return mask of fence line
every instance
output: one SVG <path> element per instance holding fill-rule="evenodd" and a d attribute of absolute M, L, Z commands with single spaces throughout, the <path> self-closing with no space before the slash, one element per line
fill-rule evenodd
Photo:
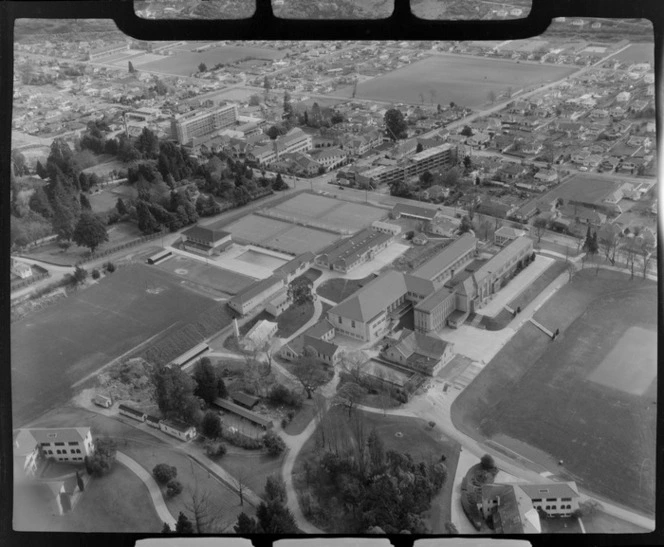
<path fill-rule="evenodd" d="M 75 263 L 76 267 L 82 265 L 97 259 L 114 253 L 120 250 L 153 240 L 163 236 L 165 232 L 163 230 L 130 241 L 104 250 L 103 251 L 92 254 L 86 258 L 80 260 Z"/>
<path fill-rule="evenodd" d="M 51 274 L 47 271 L 35 275 L 34 274 L 28 278 L 17 281 L 11 283 L 11 287 L 10 288 L 12 292 L 18 290 L 35 283 L 45 278 L 50 277 Z"/>

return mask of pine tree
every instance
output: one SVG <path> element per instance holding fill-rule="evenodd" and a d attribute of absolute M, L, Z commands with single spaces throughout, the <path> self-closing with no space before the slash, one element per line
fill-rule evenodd
<path fill-rule="evenodd" d="M 255 518 L 250 517 L 243 512 L 241 512 L 238 516 L 237 522 L 234 526 L 234 530 L 236 534 L 243 535 L 254 534 L 263 532 L 257 522 Z"/>
<path fill-rule="evenodd" d="M 81 193 L 79 197 L 82 210 L 86 210 L 91 211 L 92 209 L 91 205 L 88 198 L 87 198 L 85 194 Z"/>
<path fill-rule="evenodd" d="M 103 243 L 109 240 L 106 227 L 100 219 L 89 211 L 85 211 L 81 216 L 72 235 L 73 242 L 80 246 L 88 247 L 93 254 L 97 247 Z"/>
<path fill-rule="evenodd" d="M 67 241 L 71 240 L 74 232 L 76 221 L 76 216 L 67 202 L 60 196 L 56 196 L 52 205 L 53 211 L 53 215 L 51 220 L 53 229 L 59 240 Z"/>
<path fill-rule="evenodd" d="M 151 212 L 146 202 L 142 200 L 139 200 L 136 206 L 138 221 L 138 226 L 142 233 L 147 234 L 151 234 L 157 232 L 159 229 L 159 224 Z"/>
<path fill-rule="evenodd" d="M 192 523 L 184 513 L 180 512 L 176 523 L 175 532 L 181 534 L 194 534 L 194 528 Z"/>
<path fill-rule="evenodd" d="M 38 175 L 40 178 L 44 179 L 48 178 L 48 172 L 41 162 L 42 161 L 37 161 L 36 167 L 36 171 Z"/>
<path fill-rule="evenodd" d="M 127 208 L 122 198 L 118 198 L 117 202 L 116 203 L 116 208 L 118 212 L 119 215 L 123 216 L 127 214 L 128 212 Z"/>

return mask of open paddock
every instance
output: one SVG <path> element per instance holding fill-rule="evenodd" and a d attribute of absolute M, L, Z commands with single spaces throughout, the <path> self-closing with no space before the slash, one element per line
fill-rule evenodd
<path fill-rule="evenodd" d="M 119 269 L 90 287 L 75 293 L 38 313 L 12 324 L 10 329 L 13 414 L 14 427 L 18 427 L 49 409 L 67 400 L 73 394 L 71 386 L 108 363 L 171 328 L 193 322 L 217 303 L 185 289 L 169 273 L 140 264 L 133 264 Z"/>
<path fill-rule="evenodd" d="M 553 341 L 529 322 L 524 325 L 452 404 L 452 418 L 457 427 L 477 439 L 508 437 L 527 444 L 549 455 L 555 461 L 564 460 L 564 467 L 551 470 L 596 494 L 649 514 L 654 512 L 655 479 L 653 466 L 644 464 L 655 460 L 656 418 L 656 368 L 657 284 L 618 272 L 601 270 L 596 277 L 594 271 L 585 270 L 580 272 L 539 309 L 534 318 L 548 329 L 560 329 L 561 335 Z"/>
<path fill-rule="evenodd" d="M 173 54 L 163 59 L 142 64 L 141 69 L 148 71 L 165 73 L 177 76 L 186 76 L 198 71 L 199 63 L 205 63 L 210 69 L 219 63 L 227 64 L 251 57 L 258 59 L 272 60 L 283 58 L 287 52 L 253 47 L 233 46 L 219 46 L 209 48 L 202 52 L 182 51 L 177 51 Z"/>
<path fill-rule="evenodd" d="M 522 63 L 506 60 L 453 55 L 435 55 L 394 71 L 358 84 L 356 96 L 361 99 L 368 99 L 392 102 L 421 103 L 420 93 L 424 95 L 428 102 L 431 90 L 436 90 L 435 102 L 443 104 L 454 103 L 473 108 L 484 105 L 490 92 L 498 95 L 511 88 L 513 92 L 559 80 L 578 70 L 576 67 Z M 347 90 L 349 98 L 352 93 L 352 88 Z"/>
<path fill-rule="evenodd" d="M 622 182 L 618 180 L 604 178 L 600 176 L 577 174 L 544 196 L 542 199 L 551 199 L 562 198 L 566 204 L 569 201 L 576 201 L 584 203 L 595 203 L 600 204 L 606 196 L 619 188 Z"/>

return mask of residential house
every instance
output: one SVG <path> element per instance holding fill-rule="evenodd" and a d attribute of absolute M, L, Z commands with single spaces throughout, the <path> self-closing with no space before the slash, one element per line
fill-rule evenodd
<path fill-rule="evenodd" d="M 454 218 L 441 216 L 441 217 L 435 219 L 428 224 L 428 231 L 434 234 L 446 237 L 453 237 L 459 227 L 460 221 Z"/>
<path fill-rule="evenodd" d="M 427 244 L 429 240 L 427 236 L 422 232 L 419 232 L 415 233 L 412 239 L 413 244 L 418 245 L 425 245 Z"/>
<path fill-rule="evenodd" d="M 495 232 L 494 237 L 494 243 L 499 246 L 503 247 L 518 238 L 526 235 L 526 231 L 510 227 L 511 226 L 502 226 Z"/>
<path fill-rule="evenodd" d="M 396 364 L 429 376 L 434 376 L 454 357 L 453 345 L 438 338 L 406 329 L 403 329 L 398 335 L 387 339 L 387 343 L 381 354 L 383 358 Z"/>
<path fill-rule="evenodd" d="M 519 484 L 483 484 L 481 490 L 481 500 L 480 505 L 485 519 L 491 518 L 495 534 L 532 534 L 541 533 L 541 525 L 538 512 L 534 507 L 530 499 L 521 488 Z"/>
<path fill-rule="evenodd" d="M 32 428 L 19 430 L 14 437 L 14 450 L 15 464 L 25 476 L 35 476 L 41 459 L 50 459 L 61 462 L 83 463 L 84 457 L 93 455 L 94 449 L 94 444 L 90 427 L 75 427 L 73 428 Z"/>

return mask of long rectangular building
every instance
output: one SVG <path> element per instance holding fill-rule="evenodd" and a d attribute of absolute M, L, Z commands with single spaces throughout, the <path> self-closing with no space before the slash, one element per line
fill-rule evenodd
<path fill-rule="evenodd" d="M 443 249 L 443 250 L 412 272 L 413 275 L 419 277 L 431 280 L 438 285 L 442 285 L 448 279 L 453 276 L 455 271 L 461 271 L 465 266 L 471 262 L 474 256 L 477 244 L 476 238 L 471 233 L 466 233 Z"/>
<path fill-rule="evenodd" d="M 196 111 L 175 117 L 171 121 L 171 136 L 181 144 L 189 143 L 194 138 L 209 135 L 217 131 L 225 128 L 234 125 L 237 120 L 237 105 L 233 104 L 229 104 L 202 111 Z"/>
<path fill-rule="evenodd" d="M 315 262 L 318 266 L 345 273 L 365 262 L 372 259 L 375 255 L 386 248 L 393 239 L 394 234 L 377 231 L 368 228 L 361 231 L 349 238 L 342 239 L 334 243 L 325 249 L 316 257 Z"/>

